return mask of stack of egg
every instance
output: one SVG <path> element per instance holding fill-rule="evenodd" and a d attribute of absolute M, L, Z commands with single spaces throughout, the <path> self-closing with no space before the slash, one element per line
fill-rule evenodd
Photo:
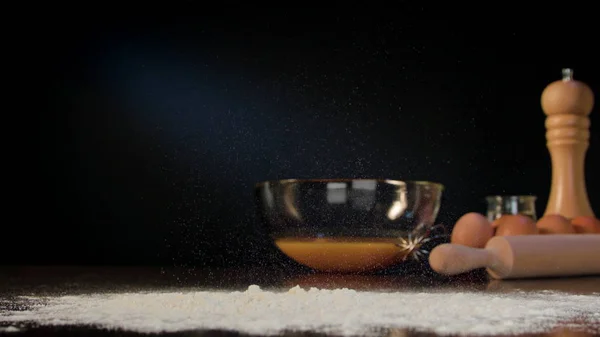
<path fill-rule="evenodd" d="M 558 214 L 549 214 L 544 216 L 536 222 L 529 216 L 517 214 L 515 215 L 506 214 L 491 223 L 483 214 L 472 212 L 464 215 L 457 221 L 453 229 L 451 237 L 451 242 L 457 244 L 477 248 L 483 248 L 491 237 L 496 236 L 526 235 L 543 234 L 600 234 L 600 220 L 591 216 L 579 216 L 572 219 L 568 219 Z"/>

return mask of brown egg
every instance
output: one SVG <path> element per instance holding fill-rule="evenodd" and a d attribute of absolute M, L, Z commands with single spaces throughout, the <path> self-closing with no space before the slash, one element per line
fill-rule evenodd
<path fill-rule="evenodd" d="M 495 221 L 497 226 L 495 236 L 507 236 L 524 235 L 528 235 L 537 234 L 537 229 L 534 222 L 532 218 L 524 215 L 516 214 L 518 215 L 504 215 Z"/>
<path fill-rule="evenodd" d="M 590 216 L 579 216 L 572 219 L 571 223 L 576 233 L 581 233 L 590 234 L 595 233 L 600 234 L 600 220 L 594 217 Z"/>
<path fill-rule="evenodd" d="M 536 226 L 541 234 L 568 234 L 575 233 L 575 231 L 569 220 L 561 215 L 557 214 L 551 214 L 543 216 L 537 223 Z"/>
<path fill-rule="evenodd" d="M 473 212 L 464 215 L 455 223 L 451 237 L 451 242 L 457 244 L 477 248 L 483 248 L 487 242 L 493 235 L 493 230 L 487 218 L 481 214 Z"/>

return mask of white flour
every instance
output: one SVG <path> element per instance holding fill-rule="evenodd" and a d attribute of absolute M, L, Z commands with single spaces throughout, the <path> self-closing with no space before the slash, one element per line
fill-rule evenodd
<path fill-rule="evenodd" d="M 496 294 L 479 292 L 445 293 L 429 293 L 401 292 L 393 293 L 359 292 L 347 289 L 323 290 L 312 288 L 308 291 L 295 287 L 286 292 L 264 291 L 254 284 L 243 292 L 227 292 L 205 291 L 178 293 L 139 293 L 83 295 L 48 298 L 26 298 L 43 302 L 24 311 L 19 310 L 0 313 L 0 323 L 16 326 L 23 322 L 32 322 L 44 325 L 63 325 L 80 324 L 142 332 L 171 332 L 198 329 L 222 329 L 262 335 L 275 334 L 288 330 L 324 332 L 346 335 L 377 334 L 376 328 L 408 328 L 441 334 L 475 334 L 480 335 L 545 332 L 553 329 L 557 323 L 571 324 L 573 328 L 582 328 L 572 322 L 583 321 L 598 327 L 600 323 L 600 294 L 586 295 L 576 295 L 552 292 Z"/>

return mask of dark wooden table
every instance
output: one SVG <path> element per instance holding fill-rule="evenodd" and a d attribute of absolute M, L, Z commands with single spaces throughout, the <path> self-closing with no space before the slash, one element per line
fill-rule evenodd
<path fill-rule="evenodd" d="M 454 277 L 441 277 L 429 271 L 407 269 L 402 272 L 393 272 L 377 275 L 336 275 L 312 273 L 307 271 L 285 268 L 271 268 L 194 269 L 149 267 L 46 267 L 0 267 L 0 311 L 7 310 L 20 295 L 51 296 L 61 294 L 79 294 L 124 291 L 148 291 L 217 289 L 244 290 L 251 284 L 257 284 L 265 288 L 287 288 L 299 285 L 303 287 L 334 288 L 346 287 L 358 290 L 385 290 L 389 291 L 426 290 L 453 290 L 460 291 L 473 290 L 493 292 L 536 291 L 551 290 L 577 294 L 600 293 L 600 277 L 590 277 L 501 281 L 490 280 L 482 270 Z M 31 326 L 9 335 L 14 337 L 23 336 L 141 336 L 144 334 L 122 331 L 113 331 L 90 327 L 75 326 L 53 327 Z M 222 331 L 191 331 L 175 333 L 165 333 L 164 336 L 241 336 L 237 333 Z M 521 336 L 592 336 L 596 334 L 573 332 L 565 328 L 546 334 Z M 399 333 L 403 336 L 435 336 L 431 334 L 408 330 Z M 323 334 L 305 333 L 294 333 L 288 335 L 299 336 L 319 336 Z M 590 326 L 594 330 L 600 332 L 600 326 Z M 0 327 L 10 325 L 0 320 Z"/>

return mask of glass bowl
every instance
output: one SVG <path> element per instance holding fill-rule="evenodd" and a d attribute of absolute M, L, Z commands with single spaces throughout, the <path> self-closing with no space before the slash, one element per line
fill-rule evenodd
<path fill-rule="evenodd" d="M 290 179 L 257 183 L 255 188 L 257 204 L 260 218 L 275 245 L 287 256 L 299 263 L 319 271 L 336 272 L 363 272 L 386 268 L 401 262 L 407 258 L 422 253 L 419 249 L 429 236 L 440 208 L 443 185 L 433 182 L 372 179 L 315 179 L 303 180 Z"/>

